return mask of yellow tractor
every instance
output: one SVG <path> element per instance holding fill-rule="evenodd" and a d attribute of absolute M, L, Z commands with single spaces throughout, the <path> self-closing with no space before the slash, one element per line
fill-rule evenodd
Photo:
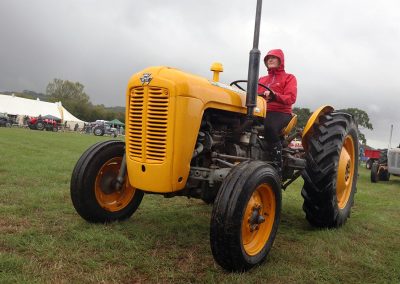
<path fill-rule="evenodd" d="M 86 221 L 103 223 L 127 219 L 136 211 L 145 193 L 160 194 L 166 197 L 183 196 L 198 198 L 213 204 L 210 228 L 210 242 L 213 255 L 217 263 L 228 271 L 245 271 L 260 263 L 265 259 L 273 244 L 281 217 L 281 191 L 301 175 L 305 179 L 301 193 L 304 199 L 303 207 L 307 219 L 312 226 L 332 228 L 342 226 L 349 216 L 353 204 L 358 172 L 358 135 L 357 126 L 351 115 L 335 111 L 331 106 L 323 106 L 316 110 L 309 119 L 303 131 L 290 134 L 296 123 L 296 115 L 282 132 L 283 160 L 281 171 L 268 159 L 268 146 L 263 138 L 264 132 L 263 123 L 268 103 L 256 93 L 257 88 L 260 57 L 258 46 L 261 0 L 258 0 L 253 48 L 250 53 L 247 92 L 243 91 L 243 80 L 233 82 L 229 85 L 219 82 L 219 74 L 222 70 L 222 64 L 212 64 L 213 79 L 210 80 L 169 67 L 150 67 L 133 75 L 129 81 L 126 94 L 126 142 L 113 140 L 98 143 L 89 148 L 78 161 L 73 171 L 71 181 L 71 199 L 76 210 Z M 288 148 L 290 141 L 300 136 L 303 148 Z"/>

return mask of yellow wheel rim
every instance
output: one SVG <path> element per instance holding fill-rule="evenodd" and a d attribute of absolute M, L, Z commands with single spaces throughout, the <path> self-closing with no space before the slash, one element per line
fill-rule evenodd
<path fill-rule="evenodd" d="M 355 153 L 354 142 L 351 136 L 346 136 L 343 145 L 340 155 L 339 161 L 337 178 L 336 185 L 336 194 L 338 203 L 338 207 L 341 209 L 345 208 L 347 204 L 352 190 L 354 174 L 355 162 Z"/>
<path fill-rule="evenodd" d="M 246 208 L 242 223 L 242 240 L 245 252 L 251 256 L 258 254 L 265 246 L 271 234 L 275 217 L 276 205 L 275 194 L 271 186 L 267 184 L 261 184 L 256 189 L 251 196 Z"/>
<path fill-rule="evenodd" d="M 102 208 L 108 211 L 114 212 L 119 211 L 126 207 L 132 199 L 135 193 L 135 189 L 129 185 L 127 175 L 122 186 L 119 190 L 116 190 L 114 184 L 118 174 L 122 161 L 122 157 L 115 157 L 106 162 L 100 169 L 96 178 L 95 185 L 95 194 L 97 201 Z"/>

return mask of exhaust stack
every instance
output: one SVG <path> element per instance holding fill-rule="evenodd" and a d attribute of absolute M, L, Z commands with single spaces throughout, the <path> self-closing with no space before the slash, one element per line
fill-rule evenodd
<path fill-rule="evenodd" d="M 261 14 L 262 6 L 262 0 L 257 0 L 256 17 L 255 22 L 255 26 L 253 43 L 253 47 L 250 53 L 249 59 L 248 78 L 248 82 L 246 98 L 247 115 L 248 119 L 252 119 L 254 114 L 254 109 L 256 105 L 257 99 L 257 93 L 259 73 L 260 56 L 260 52 L 258 48 L 259 41 L 260 27 Z"/>

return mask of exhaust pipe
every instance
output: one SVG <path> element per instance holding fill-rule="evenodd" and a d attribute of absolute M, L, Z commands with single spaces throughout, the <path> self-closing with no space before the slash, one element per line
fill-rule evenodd
<path fill-rule="evenodd" d="M 248 82 L 246 98 L 247 116 L 249 120 L 252 120 L 254 115 L 254 108 L 256 107 L 259 72 L 260 56 L 260 52 L 258 48 L 259 41 L 260 27 L 261 16 L 262 4 L 262 0 L 257 0 L 256 16 L 254 33 L 253 46 L 252 50 L 250 52 L 248 74 Z"/>

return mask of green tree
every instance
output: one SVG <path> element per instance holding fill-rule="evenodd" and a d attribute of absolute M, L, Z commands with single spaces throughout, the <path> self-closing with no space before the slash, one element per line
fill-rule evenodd
<path fill-rule="evenodd" d="M 78 82 L 72 82 L 67 80 L 55 79 L 48 84 L 46 89 L 46 93 L 49 97 L 49 100 L 54 102 L 58 101 L 62 102 L 63 106 L 76 116 L 86 121 L 88 112 L 91 107 L 90 99 L 88 95 L 84 91 L 84 85 Z"/>
<path fill-rule="evenodd" d="M 100 119 L 109 120 L 116 118 L 123 122 L 125 121 L 125 107 L 115 107 L 107 108 L 103 105 L 94 105 L 91 103 L 89 95 L 86 94 L 84 90 L 84 85 L 78 82 L 72 82 L 67 80 L 55 79 L 47 85 L 46 94 L 49 101 L 54 102 L 61 101 L 64 107 L 75 116 L 82 120 L 90 122 Z"/>
<path fill-rule="evenodd" d="M 360 109 L 356 108 L 346 108 L 346 109 L 339 110 L 353 115 L 354 118 L 358 125 L 359 135 L 359 140 L 363 143 L 361 144 L 366 144 L 367 141 L 364 134 L 360 130 L 365 129 L 373 130 L 373 126 L 370 122 L 368 114 L 364 111 Z"/>
<path fill-rule="evenodd" d="M 311 115 L 311 113 L 310 109 L 306 108 L 293 107 L 293 113 L 295 113 L 298 117 L 297 127 L 302 128 L 304 128 L 308 120 Z"/>

